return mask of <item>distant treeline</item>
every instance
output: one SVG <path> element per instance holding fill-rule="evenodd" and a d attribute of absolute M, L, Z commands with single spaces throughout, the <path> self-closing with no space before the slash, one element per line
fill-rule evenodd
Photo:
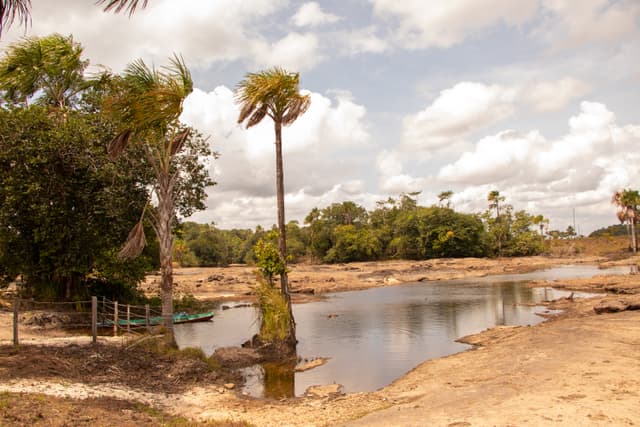
<path fill-rule="evenodd" d="M 369 211 L 351 201 L 336 203 L 321 209 L 315 208 L 307 215 L 302 225 L 295 221 L 287 223 L 287 243 L 290 261 L 297 262 L 304 260 L 327 263 L 395 259 L 424 259 L 446 257 L 520 256 L 540 254 L 544 249 L 544 235 L 542 218 L 523 211 L 514 211 L 509 204 L 497 205 L 503 197 L 489 204 L 490 210 L 475 214 L 460 213 L 447 206 L 421 206 L 409 195 L 403 194 L 398 199 L 391 198 L 377 203 L 376 209 Z M 245 229 L 222 230 L 213 225 L 184 222 L 179 229 L 175 249 L 175 259 L 183 266 L 222 266 L 234 263 L 254 263 L 252 246 L 260 239 L 265 238 L 268 231 L 258 226 L 255 230 Z"/>

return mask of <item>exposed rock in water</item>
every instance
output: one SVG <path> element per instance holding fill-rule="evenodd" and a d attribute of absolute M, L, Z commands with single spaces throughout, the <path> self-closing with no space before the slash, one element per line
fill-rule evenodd
<path fill-rule="evenodd" d="M 319 358 L 309 361 L 301 362 L 295 367 L 295 371 L 298 372 L 303 372 L 323 365 L 326 364 L 329 359 L 327 358 Z"/>
<path fill-rule="evenodd" d="M 211 356 L 222 365 L 228 367 L 244 367 L 253 365 L 261 362 L 263 358 L 259 351 L 253 348 L 231 347 L 223 347 L 215 350 L 215 353 Z"/>
<path fill-rule="evenodd" d="M 323 398 L 339 396 L 339 395 L 344 394 L 342 390 L 342 385 L 338 384 L 332 384 L 328 385 L 316 385 L 308 387 L 305 394 L 310 397 Z"/>

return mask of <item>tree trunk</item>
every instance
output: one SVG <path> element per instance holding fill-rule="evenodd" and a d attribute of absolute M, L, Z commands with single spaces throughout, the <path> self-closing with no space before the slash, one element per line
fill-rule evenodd
<path fill-rule="evenodd" d="M 167 173 L 159 177 L 158 200 L 158 212 L 156 230 L 159 243 L 161 274 L 161 293 L 163 324 L 166 330 L 166 334 L 167 342 L 173 345 L 175 343 L 173 329 L 173 283 L 172 258 L 173 244 L 172 225 L 174 212 L 173 201 L 173 193 L 170 178 Z"/>
<path fill-rule="evenodd" d="M 632 244 L 633 252 L 636 253 L 637 251 L 638 245 L 637 243 L 636 224 L 635 216 L 631 218 L 631 224 Z"/>
<path fill-rule="evenodd" d="M 275 119 L 275 133 L 276 139 L 275 143 L 276 147 L 276 181 L 277 203 L 277 208 L 279 235 L 279 241 L 280 253 L 286 266 L 287 256 L 286 233 L 284 198 L 284 178 L 282 148 L 282 126 L 280 122 Z M 286 269 L 281 275 L 281 292 L 286 301 L 291 321 L 290 326 L 290 335 L 287 340 L 291 348 L 292 352 L 295 352 L 296 345 L 295 322 L 293 315 L 290 292 Z"/>

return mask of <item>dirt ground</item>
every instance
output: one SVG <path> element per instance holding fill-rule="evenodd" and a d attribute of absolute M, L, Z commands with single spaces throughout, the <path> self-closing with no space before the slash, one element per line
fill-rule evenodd
<path fill-rule="evenodd" d="M 559 265 L 582 263 L 598 264 L 606 261 L 604 257 L 593 255 L 578 257 L 546 257 L 542 256 L 515 258 L 488 259 L 484 258 L 436 259 L 423 261 L 413 261 L 399 260 L 328 265 L 298 264 L 290 266 L 289 278 L 294 303 L 304 302 L 324 293 L 357 290 L 377 287 L 398 285 L 403 283 L 483 277 L 488 275 L 522 273 Z M 233 265 L 228 267 L 208 268 L 174 268 L 174 289 L 178 295 L 192 295 L 201 300 L 250 300 L 252 296 L 252 287 L 255 283 L 255 267 L 243 265 Z M 149 295 L 157 295 L 160 281 L 159 275 L 149 275 L 141 288 Z"/>
<path fill-rule="evenodd" d="M 152 374 L 153 370 L 170 371 L 169 363 L 137 357 L 131 365 L 100 355 L 105 360 L 85 368 L 88 362 L 54 347 L 23 346 L 18 353 L 5 346 L 0 353 L 0 393 L 29 393 L 30 399 L 44 394 L 61 399 L 122 399 L 147 405 L 167 414 L 198 421 L 223 420 L 260 426 L 373 425 L 432 426 L 585 425 L 640 425 L 640 310 L 640 275 L 621 275 L 553 282 L 551 286 L 603 293 L 592 299 L 563 299 L 549 304 L 549 308 L 564 310 L 549 321 L 532 327 L 498 327 L 463 340 L 476 346 L 474 350 L 425 362 L 390 385 L 372 393 L 335 394 L 325 397 L 305 397 L 279 401 L 248 398 L 221 385 L 220 380 L 207 379 L 205 371 L 184 367 L 164 375 Z M 589 255 L 578 258 L 542 257 L 490 260 L 482 259 L 379 262 L 329 266 L 294 265 L 291 274 L 294 289 L 305 292 L 295 294 L 300 301 L 328 292 L 394 285 L 407 281 L 436 280 L 528 271 L 554 265 L 580 263 L 606 263 L 604 258 Z M 177 269 L 176 280 L 178 291 L 209 299 L 245 299 L 249 297 L 253 275 L 251 268 L 235 266 L 221 269 Z M 149 413 L 135 408 L 121 412 L 130 419 L 114 419 L 110 425 L 136 425 L 135 420 Z M 19 409 L 12 394 L 0 394 L 0 410 L 14 414 Z M 0 339 L 8 339 L 6 326 L 9 313 L 0 313 Z M 81 400 L 92 414 L 95 400 Z M 1 425 L 26 425 L 21 423 L 0 418 Z M 638 260 L 628 259 L 613 263 L 619 265 L 636 264 Z M 596 314 L 594 307 L 608 307 L 603 314 Z M 549 286 L 548 282 L 534 282 L 530 286 Z M 156 278 L 149 277 L 149 292 Z M 112 367 L 112 374 L 104 372 L 104 366 Z M 143 387 L 147 378 L 156 379 Z M 127 377 L 134 370 L 138 376 Z M 55 409 L 60 401 L 52 400 Z"/>

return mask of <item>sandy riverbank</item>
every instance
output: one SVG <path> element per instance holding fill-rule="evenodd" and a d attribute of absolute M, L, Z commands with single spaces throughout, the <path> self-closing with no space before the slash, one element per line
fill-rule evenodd
<path fill-rule="evenodd" d="M 376 392 L 341 395 L 324 398 L 301 398 L 278 401 L 250 399 L 219 387 L 198 383 L 181 393 L 142 390 L 123 384 L 98 384 L 50 375 L 39 379 L 15 376 L 1 359 L 0 370 L 4 379 L 0 391 L 17 391 L 75 397 L 102 396 L 141 401 L 168 412 L 198 419 L 229 419 L 249 422 L 254 425 L 411 425 L 462 426 L 503 425 L 631 425 L 640 423 L 637 404 L 640 399 L 640 310 L 596 315 L 593 306 L 620 301 L 637 302 L 640 297 L 640 276 L 623 275 L 554 282 L 553 286 L 576 290 L 609 292 L 590 300 L 563 300 L 550 304 L 550 308 L 564 309 L 563 313 L 550 321 L 533 327 L 495 328 L 465 340 L 478 346 L 475 350 L 425 362 L 390 385 Z M 503 272 L 521 272 L 553 265 L 576 263 L 576 259 L 534 257 L 508 260 L 435 260 L 423 262 L 360 263 L 338 266 L 295 266 L 291 274 L 295 288 L 313 288 L 316 294 L 378 286 L 389 286 L 406 281 L 433 280 L 481 276 Z M 251 268 L 231 267 L 226 269 L 180 270 L 176 277 L 178 290 L 202 298 L 245 298 L 251 284 Z M 583 257 L 580 262 L 593 263 L 603 260 Z M 547 282 L 532 284 L 549 286 Z"/>

